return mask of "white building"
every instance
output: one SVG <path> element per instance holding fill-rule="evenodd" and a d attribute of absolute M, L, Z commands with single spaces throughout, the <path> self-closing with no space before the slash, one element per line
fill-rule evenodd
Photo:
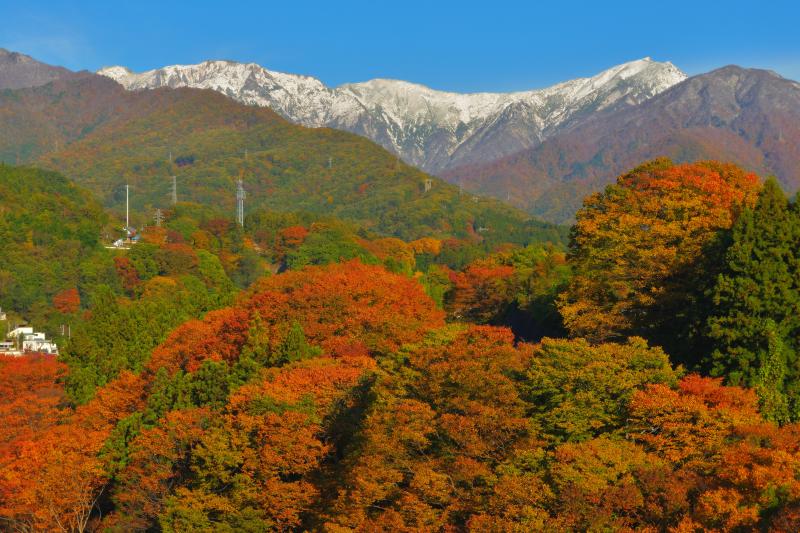
<path fill-rule="evenodd" d="M 0 355 L 12 356 L 16 356 L 23 355 L 21 351 L 16 348 L 16 342 L 12 341 L 0 341 Z"/>
<path fill-rule="evenodd" d="M 25 353 L 43 353 L 47 354 L 58 355 L 58 346 L 52 341 L 47 339 L 45 333 L 39 332 L 35 332 L 32 327 L 18 327 L 8 333 L 6 338 L 10 341 L 0 343 L 0 354 L 7 355 L 21 355 Z"/>

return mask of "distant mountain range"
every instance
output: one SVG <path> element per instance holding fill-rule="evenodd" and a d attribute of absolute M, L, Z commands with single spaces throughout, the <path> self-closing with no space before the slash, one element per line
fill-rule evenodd
<path fill-rule="evenodd" d="M 120 94 L 139 95 L 186 87 L 212 90 L 249 106 L 268 107 L 295 124 L 317 128 L 324 126 L 356 133 L 373 140 L 408 162 L 476 193 L 494 196 L 551 222 L 570 223 L 584 196 L 598 190 L 626 170 L 647 159 L 664 156 L 680 161 L 719 159 L 735 162 L 763 175 L 774 174 L 791 194 L 800 188 L 800 84 L 768 71 L 731 66 L 689 78 L 671 64 L 645 59 L 619 65 L 590 78 L 572 80 L 544 89 L 512 93 L 459 94 L 437 91 L 413 83 L 381 79 L 329 88 L 314 78 L 270 71 L 258 65 L 221 61 L 167 67 L 137 74 L 122 67 L 104 68 L 95 76 L 45 65 L 23 55 L 2 51 L 0 58 L 0 88 L 32 87 L 83 79 L 84 91 L 69 104 L 52 109 L 30 100 L 21 114 L 8 110 L 39 93 L 23 93 L 0 101 L 0 158 L 7 161 L 31 161 L 87 138 L 101 142 L 93 133 L 110 121 L 118 125 L 141 117 L 146 104 L 130 104 L 149 100 L 121 98 Z"/>
<path fill-rule="evenodd" d="M 647 159 L 666 155 L 676 161 L 719 159 L 735 162 L 762 175 L 775 175 L 789 192 L 797 191 L 800 186 L 800 83 L 785 79 L 770 71 L 729 66 L 708 73 L 692 77 L 637 106 L 603 111 L 560 135 L 554 136 L 535 147 L 498 160 L 449 170 L 442 177 L 461 184 L 467 189 L 510 199 L 514 204 L 551 221 L 568 222 L 579 207 L 584 196 L 600 189 L 624 171 Z"/>
<path fill-rule="evenodd" d="M 458 165 L 492 160 L 535 145 L 602 110 L 625 108 L 642 102 L 687 78 L 674 65 L 645 58 L 611 68 L 593 77 L 576 79 L 543 89 L 511 93 L 488 93 L 462 94 L 438 91 L 406 81 L 378 79 L 330 88 L 315 78 L 271 71 L 252 63 L 246 64 L 227 61 L 209 61 L 194 65 L 176 65 L 136 74 L 123 67 L 108 67 L 97 72 L 116 80 L 129 90 L 186 87 L 213 89 L 243 103 L 268 107 L 295 123 L 312 127 L 328 126 L 366 136 L 421 169 L 436 173 Z"/>

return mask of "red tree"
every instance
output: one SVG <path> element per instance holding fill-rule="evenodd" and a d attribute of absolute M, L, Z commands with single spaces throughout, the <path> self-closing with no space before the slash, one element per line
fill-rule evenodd
<path fill-rule="evenodd" d="M 80 307 L 80 296 L 78 291 L 75 287 L 70 289 L 67 289 L 56 294 L 53 298 L 53 306 L 60 312 L 64 314 L 71 314 L 77 312 Z"/>
<path fill-rule="evenodd" d="M 121 281 L 123 287 L 128 294 L 132 294 L 139 286 L 141 282 L 138 272 L 133 264 L 128 257 L 118 256 L 114 258 L 114 263 L 117 274 Z"/>

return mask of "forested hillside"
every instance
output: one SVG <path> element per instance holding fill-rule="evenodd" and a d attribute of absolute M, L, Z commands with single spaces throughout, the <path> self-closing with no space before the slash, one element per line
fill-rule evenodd
<path fill-rule="evenodd" d="M 0 360 L 0 494 L 0 516 L 9 527 L 22 530 L 419 531 L 797 531 L 800 527 L 800 380 L 799 374 L 800 210 L 777 185 L 733 165 L 714 161 L 680 165 L 662 158 L 639 165 L 583 202 L 567 252 L 553 246 L 501 247 L 489 253 L 473 241 L 422 239 L 410 242 L 374 235 L 340 220 L 269 211 L 252 215 L 253 234 L 221 218 L 205 218 L 202 206 L 184 203 L 169 213 L 164 227 L 146 229 L 142 243 L 114 257 L 113 280 L 95 290 L 61 359 L 34 355 Z"/>
<path fill-rule="evenodd" d="M 228 303 L 237 292 L 270 273 L 356 259 L 418 279 L 441 305 L 449 283 L 441 269 L 460 268 L 491 251 L 493 244 L 474 233 L 463 239 L 438 240 L 429 236 L 410 242 L 374 233 L 355 223 L 309 212 L 256 211 L 249 215 L 245 229 L 234 223 L 222 208 L 183 201 L 162 212 L 161 227 L 154 222 L 138 231 L 140 242 L 119 250 L 108 246 L 123 235 L 124 222 L 106 213 L 90 194 L 55 172 L 1 165 L 0 170 L 0 237 L 4 245 L 0 258 L 0 307 L 9 314 L 9 326 L 30 323 L 56 339 L 72 369 L 66 385 L 69 396 L 79 402 L 91 398 L 95 387 L 115 377 L 121 370 L 139 370 L 151 351 L 177 324 Z"/>
<path fill-rule="evenodd" d="M 96 194 L 104 205 L 119 211 L 124 205 L 124 184 L 130 184 L 136 225 L 150 222 L 154 207 L 168 208 L 172 174 L 178 177 L 178 198 L 235 212 L 235 181 L 242 177 L 247 195 L 247 210 L 303 211 L 355 221 L 366 229 L 407 239 L 426 237 L 466 237 L 472 235 L 495 242 L 560 241 L 565 235 L 564 229 L 539 222 L 495 200 L 475 197 L 406 165 L 380 147 L 359 136 L 323 128 L 310 129 L 292 125 L 268 109 L 244 106 L 212 91 L 186 89 L 128 92 L 108 78 L 87 75 L 75 79 L 58 81 L 39 88 L 2 92 L 0 100 L 0 157 L 7 162 L 28 161 L 60 171 Z"/>
<path fill-rule="evenodd" d="M 31 168 L 17 168 L 0 164 L 0 305 L 7 311 L 27 311 L 38 316 L 47 316 L 53 297 L 64 291 L 77 288 L 85 294 L 91 286 L 106 279 L 113 268 L 100 243 L 102 231 L 109 219 L 101 207 L 88 192 L 79 188 L 62 176 L 55 173 Z"/>

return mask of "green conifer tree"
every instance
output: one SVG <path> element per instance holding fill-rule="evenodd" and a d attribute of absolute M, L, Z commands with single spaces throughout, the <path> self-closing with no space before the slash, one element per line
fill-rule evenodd
<path fill-rule="evenodd" d="M 320 351 L 319 349 L 310 345 L 307 340 L 300 324 L 294 321 L 285 339 L 277 351 L 277 364 L 283 364 L 310 358 L 319 355 Z"/>
<path fill-rule="evenodd" d="M 229 369 L 227 363 L 216 361 L 208 360 L 203 362 L 200 368 L 190 375 L 191 386 L 191 396 L 193 405 L 198 406 L 203 406 L 208 405 L 214 408 L 221 408 L 226 402 L 229 392 Z"/>
<path fill-rule="evenodd" d="M 146 427 L 153 427 L 161 417 L 171 410 L 189 408 L 193 406 L 191 395 L 191 384 L 185 373 L 180 370 L 171 376 L 167 370 L 162 367 L 155 374 L 143 418 L 143 422 Z"/>
<path fill-rule="evenodd" d="M 713 348 L 706 362 L 712 374 L 726 377 L 728 382 L 735 385 L 755 386 L 761 378 L 760 366 L 766 361 L 770 361 L 770 338 L 778 338 L 787 340 L 786 352 L 787 384 L 800 377 L 794 369 L 800 330 L 800 218 L 774 179 L 769 179 L 765 184 L 755 208 L 741 214 L 731 231 L 731 243 L 726 253 L 724 268 L 711 294 L 714 306 L 708 321 L 708 332 Z M 766 334 L 764 324 L 770 319 L 775 327 Z"/>
<path fill-rule="evenodd" d="M 237 361 L 231 367 L 228 374 L 228 380 L 229 390 L 232 391 L 248 382 L 256 376 L 261 368 L 263 368 L 263 364 L 258 361 L 254 358 L 252 353 L 243 349 Z"/>
<path fill-rule="evenodd" d="M 240 355 L 240 359 L 249 359 L 254 361 L 261 365 L 271 366 L 273 364 L 272 357 L 273 350 L 270 341 L 268 329 L 259 313 L 255 313 L 248 326 L 247 341 Z"/>
<path fill-rule="evenodd" d="M 760 365 L 758 381 L 755 386 L 759 399 L 762 415 L 766 418 L 780 424 L 788 422 L 790 418 L 789 405 L 784 389 L 784 384 L 787 371 L 787 349 L 783 340 L 777 330 L 774 320 L 768 319 L 765 324 L 764 331 L 768 346 L 766 356 Z"/>

